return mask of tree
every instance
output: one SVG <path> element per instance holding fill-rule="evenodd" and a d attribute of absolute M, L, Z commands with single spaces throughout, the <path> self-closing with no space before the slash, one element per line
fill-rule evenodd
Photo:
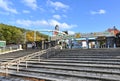
<path fill-rule="evenodd" d="M 23 34 L 21 30 L 13 26 L 2 24 L 0 24 L 0 33 L 1 37 L 0 35 L 0 40 L 3 40 L 7 42 L 7 44 L 14 43 L 22 43 L 24 39 L 23 38 Z"/>
<path fill-rule="evenodd" d="M 26 38 L 27 42 L 33 42 L 34 40 L 34 33 L 36 32 L 32 31 L 27 31 L 26 34 Z M 41 41 L 43 39 L 48 39 L 48 35 L 43 35 L 45 34 L 39 33 L 37 30 L 36 33 L 36 38 L 35 36 L 36 40 L 37 41 Z"/>
<path fill-rule="evenodd" d="M 34 31 L 30 30 L 22 29 L 24 28 L 19 28 L 15 26 L 8 25 L 2 24 L 0 24 L 0 40 L 2 40 L 6 41 L 7 44 L 15 43 L 15 44 L 19 43 L 23 43 L 25 39 L 25 34 L 26 32 L 26 36 L 27 42 L 33 42 L 34 40 Z M 43 39 L 44 37 L 44 39 L 48 39 L 48 36 L 38 32 L 37 30 L 36 32 L 36 41 L 39 41 Z"/>

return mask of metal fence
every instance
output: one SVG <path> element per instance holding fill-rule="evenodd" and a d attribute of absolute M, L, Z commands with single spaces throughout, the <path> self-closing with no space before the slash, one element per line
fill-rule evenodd
<path fill-rule="evenodd" d="M 20 50 L 22 50 L 22 49 L 21 45 L 11 45 L 4 47 L 0 47 L 0 54 L 6 53 L 9 52 Z"/>

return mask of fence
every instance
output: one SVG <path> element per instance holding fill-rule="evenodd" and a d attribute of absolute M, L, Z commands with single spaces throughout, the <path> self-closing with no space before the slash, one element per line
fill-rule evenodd
<path fill-rule="evenodd" d="M 9 52 L 17 51 L 18 50 L 22 50 L 22 49 L 21 45 L 10 45 L 6 47 L 0 47 L 0 54 L 3 54 Z"/>

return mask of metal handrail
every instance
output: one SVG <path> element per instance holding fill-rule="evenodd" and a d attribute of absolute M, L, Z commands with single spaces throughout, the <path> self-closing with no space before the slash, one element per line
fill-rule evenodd
<path fill-rule="evenodd" d="M 22 61 L 29 60 L 31 58 L 32 58 L 37 55 L 45 53 L 45 50 L 42 50 L 42 51 L 30 54 L 31 55 L 26 55 L 26 56 L 15 59 L 8 62 L 5 62 L 0 64 L 2 68 L 2 66 L 4 66 L 9 65 L 7 66 L 12 65 L 13 65 Z"/>
<path fill-rule="evenodd" d="M 33 53 L 29 55 L 26 55 L 26 56 L 15 59 L 8 62 L 5 62 L 0 64 L 1 68 L 7 68 L 11 65 L 20 64 L 18 63 L 23 62 L 27 60 L 28 60 L 37 56 L 42 56 L 40 55 L 50 52 L 53 48 L 53 50 L 60 49 L 60 47 L 59 46 L 55 46 L 55 47 L 48 48 L 48 49 L 37 52 Z"/>

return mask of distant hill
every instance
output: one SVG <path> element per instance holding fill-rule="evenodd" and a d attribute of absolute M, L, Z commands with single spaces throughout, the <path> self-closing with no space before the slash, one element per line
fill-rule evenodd
<path fill-rule="evenodd" d="M 33 42 L 34 40 L 34 33 L 36 33 L 36 41 L 47 40 L 48 39 L 48 35 L 43 34 L 37 31 L 35 32 L 32 30 L 25 29 L 10 25 L 2 24 L 1 22 L 0 27 L 0 40 L 6 41 L 8 43 L 6 44 L 16 43 L 14 44 L 20 43 L 24 43 L 26 39 L 26 42 Z"/>

